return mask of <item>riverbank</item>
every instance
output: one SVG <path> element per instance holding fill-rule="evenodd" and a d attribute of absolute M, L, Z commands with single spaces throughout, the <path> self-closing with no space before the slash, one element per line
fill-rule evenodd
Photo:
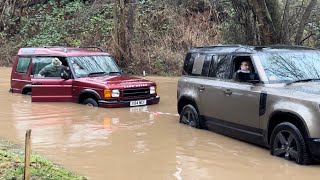
<path fill-rule="evenodd" d="M 24 150 L 20 147 L 5 140 L 0 140 L 0 179 L 23 179 L 24 169 Z M 53 163 L 41 156 L 33 153 L 31 156 L 31 166 L 30 170 L 31 178 L 29 179 L 45 179 L 56 180 L 65 179 L 82 180 L 86 180 L 87 178 L 72 173 L 72 172 L 68 171 L 61 167 Z"/>

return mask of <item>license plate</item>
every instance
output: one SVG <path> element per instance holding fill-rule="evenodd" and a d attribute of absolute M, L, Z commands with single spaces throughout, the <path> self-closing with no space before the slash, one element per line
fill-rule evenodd
<path fill-rule="evenodd" d="M 146 105 L 147 101 L 145 100 L 138 100 L 136 101 L 130 101 L 130 106 L 137 106 Z"/>

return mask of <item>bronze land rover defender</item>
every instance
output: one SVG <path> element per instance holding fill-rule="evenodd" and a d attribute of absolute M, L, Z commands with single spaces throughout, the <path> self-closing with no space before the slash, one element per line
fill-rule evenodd
<path fill-rule="evenodd" d="M 198 128 L 204 128 L 236 138 L 264 146 L 269 148 L 272 155 L 282 157 L 288 160 L 292 160 L 299 164 L 308 164 L 320 158 L 320 50 L 299 46 L 255 46 L 233 45 L 219 45 L 215 46 L 197 47 L 189 50 L 186 56 L 183 67 L 183 74 L 178 83 L 177 95 L 178 103 L 178 112 L 180 116 L 180 122 Z"/>

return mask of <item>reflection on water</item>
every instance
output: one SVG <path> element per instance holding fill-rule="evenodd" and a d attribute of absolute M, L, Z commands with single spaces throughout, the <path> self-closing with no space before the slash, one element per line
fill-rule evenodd
<path fill-rule="evenodd" d="M 30 97 L 21 95 L 8 93 L 10 68 L 1 68 L 0 73 L 0 137 L 5 138 L 21 145 L 24 143 L 24 137 L 26 129 L 32 129 L 32 149 L 46 156 L 55 162 L 91 179 L 149 179 L 176 179 L 180 180 L 199 179 L 252 179 L 256 180 L 281 179 L 297 180 L 302 178 L 307 179 L 319 179 L 319 166 L 301 166 L 270 156 L 268 150 L 207 131 L 195 129 L 178 123 L 179 118 L 176 112 L 176 78 L 151 78 L 159 84 L 161 101 L 158 105 L 128 108 L 113 109 L 97 108 L 91 108 L 73 103 L 31 103 Z"/>

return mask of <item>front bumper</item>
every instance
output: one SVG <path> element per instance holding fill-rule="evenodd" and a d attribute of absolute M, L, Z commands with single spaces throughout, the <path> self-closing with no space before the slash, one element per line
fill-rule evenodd
<path fill-rule="evenodd" d="M 110 108 L 125 107 L 130 107 L 130 100 L 125 101 L 119 100 L 121 101 L 110 101 L 102 100 L 98 100 L 99 106 L 100 107 Z M 145 99 L 147 100 L 146 105 L 158 104 L 160 100 L 160 97 L 158 96 L 154 97 L 150 97 L 149 99 Z M 141 100 L 146 100 L 144 99 L 138 99 Z"/>
<path fill-rule="evenodd" d="M 313 158 L 314 159 L 319 161 L 320 159 L 320 138 L 308 138 L 307 141 L 308 146 L 311 154 Z"/>

